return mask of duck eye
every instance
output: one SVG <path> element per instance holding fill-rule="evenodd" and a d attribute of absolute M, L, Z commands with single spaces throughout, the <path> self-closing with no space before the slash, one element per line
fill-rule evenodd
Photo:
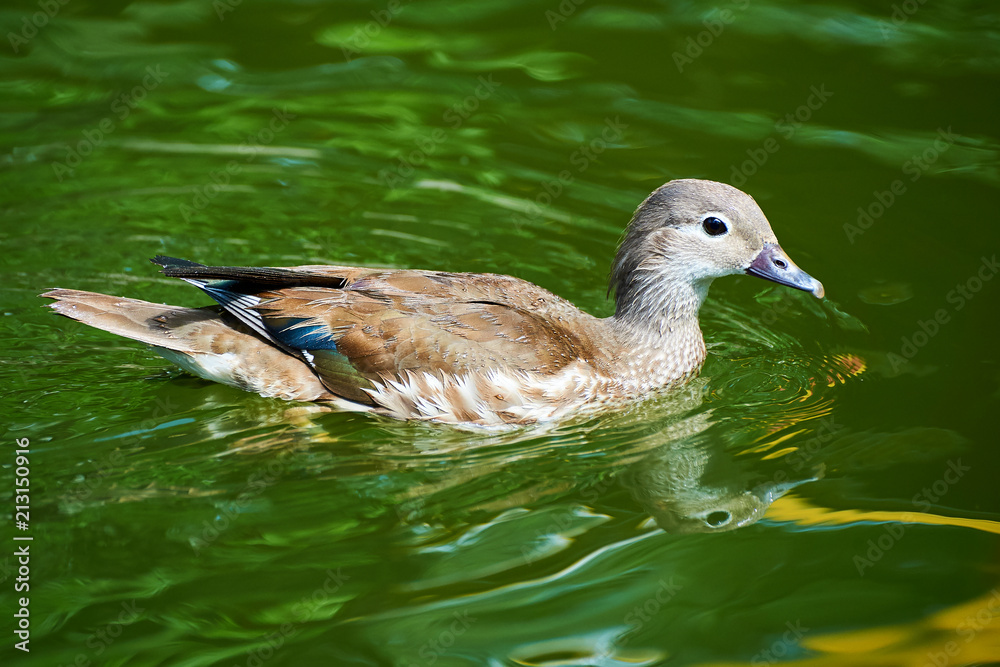
<path fill-rule="evenodd" d="M 728 232 L 727 226 L 721 219 L 714 217 L 707 217 L 703 222 L 703 228 L 708 235 L 712 236 L 719 236 Z"/>
<path fill-rule="evenodd" d="M 731 517 L 730 513 L 725 511 L 712 511 L 706 518 L 706 523 L 711 527 L 719 527 L 728 523 Z"/>

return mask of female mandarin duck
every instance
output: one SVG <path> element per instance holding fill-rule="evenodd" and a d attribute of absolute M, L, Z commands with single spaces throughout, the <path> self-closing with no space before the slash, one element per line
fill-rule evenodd
<path fill-rule="evenodd" d="M 301 401 L 319 401 L 404 419 L 496 426 L 554 420 L 585 407 L 621 402 L 685 382 L 696 374 L 707 356 L 697 316 L 713 278 L 744 272 L 823 297 L 823 285 L 798 268 L 781 249 L 765 216 L 750 196 L 724 183 L 690 179 L 671 181 L 653 192 L 635 211 L 615 258 L 610 286 L 615 292 L 616 314 L 603 320 L 583 312 L 565 300 L 529 282 L 503 275 L 323 266 L 280 268 L 213 267 L 161 256 L 154 259 L 166 275 L 186 280 L 213 298 L 221 307 L 185 308 L 74 290 L 57 289 L 44 293 L 57 313 L 152 346 L 158 353 L 196 375 L 268 396 Z"/>

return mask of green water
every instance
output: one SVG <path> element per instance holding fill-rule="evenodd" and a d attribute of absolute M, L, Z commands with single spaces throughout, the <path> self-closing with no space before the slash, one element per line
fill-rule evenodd
<path fill-rule="evenodd" d="M 975 664 L 1000 661 L 1000 552 L 998 312 L 1000 13 L 988 2 L 654 2 L 602 4 L 589 0 L 375 3 L 318 1 L 16 2 L 0 7 L 0 285 L 3 529 L 0 539 L 0 660 L 6 665 L 428 665 Z M 826 302 L 745 276 L 716 281 L 702 315 L 710 356 L 700 380 L 681 395 L 553 428 L 489 435 L 293 406 L 190 377 L 140 345 L 54 316 L 36 295 L 49 287 L 78 288 L 183 305 L 207 304 L 197 289 L 160 276 L 146 258 L 159 254 L 229 265 L 351 264 L 507 273 L 535 282 L 602 316 L 610 312 L 605 280 L 616 243 L 632 210 L 653 188 L 675 177 L 711 178 L 741 186 L 759 201 L 788 254 L 826 285 Z M 752 491 L 780 499 L 737 531 L 696 532 L 698 511 L 736 505 Z M 14 528 L 17 438 L 29 439 L 30 521 L 26 531 Z M 28 596 L 30 654 L 16 649 L 15 614 Z M 17 549 L 30 545 L 30 591 L 18 592 Z"/>

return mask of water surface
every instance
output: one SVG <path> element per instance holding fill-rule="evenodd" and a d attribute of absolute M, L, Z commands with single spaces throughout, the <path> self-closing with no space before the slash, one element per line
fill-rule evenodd
<path fill-rule="evenodd" d="M 995 415 L 1000 407 L 996 265 L 1000 16 L 991 3 L 624 2 L 263 2 L 67 2 L 49 17 L 34 2 L 16 0 L 0 10 L 0 236 L 4 512 L 10 515 L 0 567 L 0 600 L 8 629 L 17 603 L 13 534 L 31 536 L 30 654 L 15 650 L 9 630 L 0 651 L 5 665 L 433 665 L 980 664 L 1000 660 L 1000 503 Z M 758 199 L 788 254 L 827 286 L 825 302 L 745 276 L 716 281 L 702 315 L 710 355 L 701 379 L 683 392 L 617 413 L 504 434 L 475 433 L 283 403 L 191 378 L 142 346 L 54 316 L 36 295 L 50 286 L 79 288 L 185 305 L 208 303 L 188 285 L 161 277 L 146 259 L 159 254 L 230 265 L 350 264 L 507 273 L 542 285 L 597 315 L 607 315 L 606 278 L 616 244 L 631 211 L 654 187 L 676 177 L 712 178 L 740 186 Z M 14 525 L 15 438 L 30 439 L 30 527 L 19 532 Z"/>

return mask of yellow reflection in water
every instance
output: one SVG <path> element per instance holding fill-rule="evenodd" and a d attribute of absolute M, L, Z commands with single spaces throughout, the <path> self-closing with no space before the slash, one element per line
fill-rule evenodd
<path fill-rule="evenodd" d="M 851 509 L 835 510 L 810 505 L 801 498 L 791 495 L 787 495 L 773 503 L 767 513 L 766 518 L 777 521 L 789 521 L 805 526 L 851 524 L 861 522 L 895 522 L 915 524 L 966 527 L 1000 535 L 1000 522 L 987 520 L 945 516 L 920 512 L 872 511 Z"/>
<path fill-rule="evenodd" d="M 821 655 L 780 663 L 790 667 L 824 667 L 832 665 L 922 667 L 995 663 L 1000 657 L 1000 585 L 977 598 L 943 610 L 912 623 L 804 638 L 801 642 L 802 649 L 824 653 Z M 711 663 L 712 667 L 734 667 L 745 663 Z M 753 664 L 761 664 L 756 658 Z"/>

